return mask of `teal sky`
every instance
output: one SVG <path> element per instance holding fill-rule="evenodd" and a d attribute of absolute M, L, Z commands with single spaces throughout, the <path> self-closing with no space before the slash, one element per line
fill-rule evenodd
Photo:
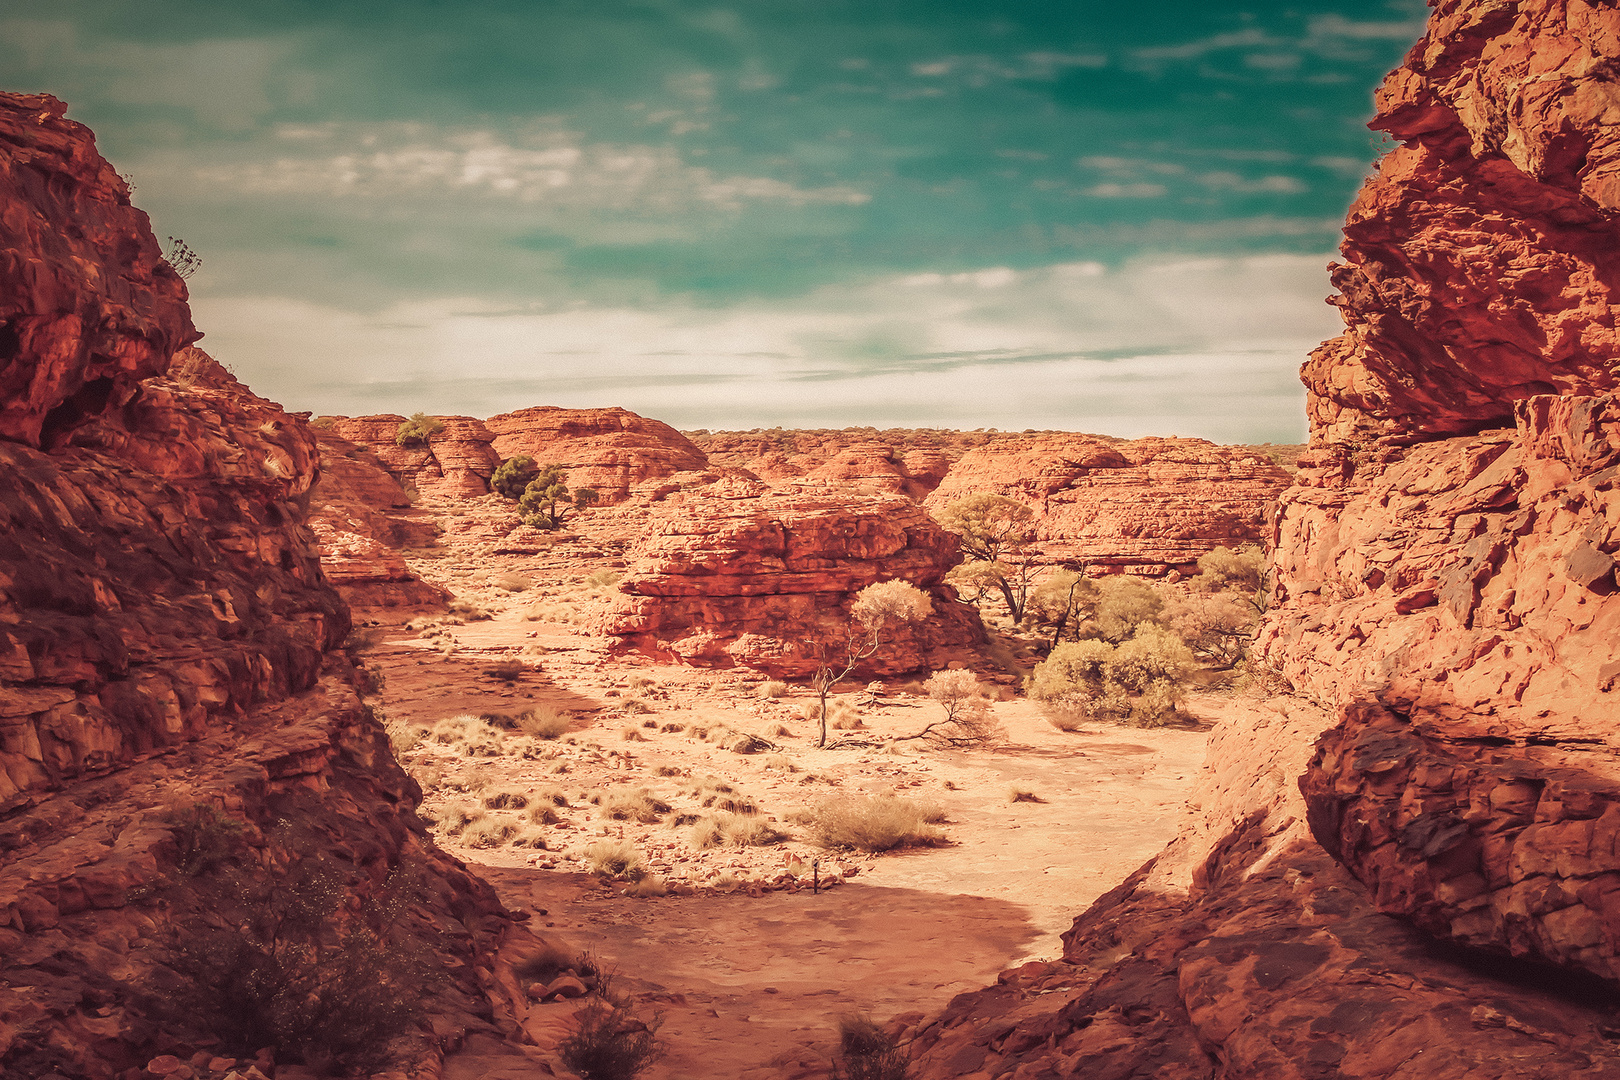
<path fill-rule="evenodd" d="M 205 260 L 190 286 L 204 345 L 262 393 L 313 412 L 491 413 L 532 404 L 621 405 L 684 427 L 888 425 L 1065 429 L 1291 442 L 1305 431 L 1296 369 L 1310 347 L 1338 330 L 1324 270 L 1347 205 L 1380 148 L 1367 128 L 1373 87 L 1422 31 L 1417 0 L 1258 2 L 775 2 L 211 2 L 66 0 L 40 15 L 0 17 L 0 71 L 6 89 L 53 92 L 98 133 L 101 151 L 130 176 L 159 236 L 182 236 Z"/>

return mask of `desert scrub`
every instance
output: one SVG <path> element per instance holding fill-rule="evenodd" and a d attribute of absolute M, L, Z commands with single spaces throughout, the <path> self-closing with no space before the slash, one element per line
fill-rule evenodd
<path fill-rule="evenodd" d="M 1042 798 L 1031 788 L 1023 784 L 1015 783 L 1010 785 L 1007 790 L 1007 798 L 1010 803 L 1028 802 L 1033 803 L 1043 803 L 1047 801 Z"/>
<path fill-rule="evenodd" d="M 477 723 L 477 719 L 469 715 L 462 715 L 440 720 L 430 729 L 429 738 L 435 743 L 443 745 L 453 745 L 464 740 L 468 732 L 470 726 Z"/>
<path fill-rule="evenodd" d="M 615 820 L 630 820 L 645 824 L 655 823 L 672 808 L 670 804 L 654 796 L 644 788 L 631 791 L 617 791 L 594 797 L 592 801 L 598 805 L 603 817 Z"/>
<path fill-rule="evenodd" d="M 449 611 L 453 614 L 468 622 L 489 620 L 493 617 L 491 613 L 468 600 L 458 599 L 449 604 Z"/>
<path fill-rule="evenodd" d="M 521 574 L 513 573 L 504 573 L 492 578 L 492 584 L 509 592 L 518 593 L 524 592 L 532 586 L 531 580 Z"/>
<path fill-rule="evenodd" d="M 631 742 L 643 742 L 647 741 L 645 735 L 636 726 L 626 726 L 620 730 L 620 737 L 622 741 Z"/>
<path fill-rule="evenodd" d="M 182 877 L 192 877 L 211 871 L 231 857 L 243 852 L 247 846 L 244 826 L 209 803 L 197 802 L 189 805 L 175 805 L 162 816 L 163 823 L 168 826 L 177 852 L 176 866 Z"/>
<path fill-rule="evenodd" d="M 845 1015 L 839 1019 L 840 1047 L 832 1072 L 833 1080 L 907 1080 L 910 1054 L 866 1015 Z"/>
<path fill-rule="evenodd" d="M 517 681 L 525 672 L 528 668 L 521 661 L 511 660 L 507 660 L 494 663 L 483 669 L 483 675 L 508 683 Z"/>
<path fill-rule="evenodd" d="M 616 584 L 623 578 L 623 573 L 617 570 L 605 569 L 594 572 L 585 579 L 585 584 L 594 589 L 606 588 Z"/>
<path fill-rule="evenodd" d="M 633 881 L 645 876 L 645 857 L 630 841 L 618 840 L 602 840 L 587 846 L 584 852 L 584 858 L 591 871 L 601 877 L 610 877 Z"/>
<path fill-rule="evenodd" d="M 417 412 L 400 424 L 396 431 L 395 438 L 396 445 L 401 447 L 416 446 L 425 446 L 433 435 L 441 431 L 444 426 L 442 422 L 421 412 Z"/>
<path fill-rule="evenodd" d="M 526 808 L 529 803 L 529 796 L 521 790 L 513 787 L 503 787 L 490 791 L 486 791 L 482 797 L 482 805 L 488 809 L 507 809 L 520 810 Z"/>
<path fill-rule="evenodd" d="M 758 696 L 762 699 L 776 699 L 784 697 L 789 693 L 789 686 L 784 682 L 772 680 L 761 684 L 758 689 Z"/>
<path fill-rule="evenodd" d="M 467 803 L 456 803 L 445 807 L 439 815 L 438 824 L 446 836 L 457 836 L 472 825 L 485 819 L 487 815 L 483 809 L 475 805 Z"/>
<path fill-rule="evenodd" d="M 470 825 L 461 834 L 461 844 L 473 848 L 489 848 L 501 846 L 518 834 L 519 829 L 516 824 L 508 820 L 486 818 Z"/>
<path fill-rule="evenodd" d="M 810 809 L 808 824 L 812 840 L 822 847 L 881 852 L 904 846 L 931 846 L 944 842 L 944 832 L 933 824 L 944 817 L 939 808 L 912 800 L 891 796 L 842 796 L 824 800 Z"/>
<path fill-rule="evenodd" d="M 668 895 L 668 886 L 662 878 L 650 875 L 626 887 L 622 892 L 626 897 L 645 898 Z"/>
<path fill-rule="evenodd" d="M 664 1050 L 656 1035 L 662 1021 L 661 1013 L 645 1023 L 633 1016 L 627 1001 L 612 990 L 612 979 L 608 972 L 599 972 L 596 979 L 596 993 L 590 1004 L 575 1014 L 576 1031 L 557 1045 L 558 1055 L 566 1067 L 584 1080 L 632 1080 L 660 1058 Z"/>
<path fill-rule="evenodd" d="M 690 843 L 696 848 L 766 846 L 788 838 L 787 834 L 781 831 L 755 813 L 721 813 L 699 820 L 689 834 Z"/>
<path fill-rule="evenodd" d="M 547 740 L 555 739 L 572 731 L 573 720 L 572 716 L 553 707 L 541 705 L 533 708 L 519 715 L 516 720 L 518 729 L 525 734 L 534 738 Z"/>

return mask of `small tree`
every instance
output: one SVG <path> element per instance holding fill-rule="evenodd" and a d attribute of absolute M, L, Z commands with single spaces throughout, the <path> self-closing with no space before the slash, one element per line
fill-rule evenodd
<path fill-rule="evenodd" d="M 1090 618 L 1078 630 L 1079 637 L 1099 637 L 1116 644 L 1129 639 L 1141 624 L 1153 621 L 1163 608 L 1163 597 L 1153 586 L 1134 577 L 1115 576 L 1106 579 L 1099 585 L 1099 595 Z"/>
<path fill-rule="evenodd" d="M 982 747 L 995 745 L 1005 738 L 1005 730 L 991 712 L 990 703 L 981 691 L 977 677 L 973 672 L 964 669 L 935 672 L 926 682 L 925 687 L 930 697 L 943 707 L 945 715 L 914 734 L 899 737 L 896 741 L 925 739 L 939 747 Z"/>
<path fill-rule="evenodd" d="M 442 430 L 444 426 L 442 422 L 421 412 L 416 412 L 398 426 L 395 437 L 396 445 L 403 447 L 415 444 L 426 445 L 432 436 Z"/>
<path fill-rule="evenodd" d="M 540 470 L 531 457 L 520 455 L 504 461 L 497 467 L 491 478 L 490 485 L 493 491 L 509 499 L 516 500 L 521 498 L 530 482 L 537 476 Z"/>
<path fill-rule="evenodd" d="M 989 493 L 978 493 L 952 503 L 938 516 L 941 526 L 958 537 L 961 550 L 971 561 L 952 576 L 952 580 L 983 589 L 991 586 L 1001 593 L 1014 624 L 1022 621 L 1034 567 L 1028 548 L 1033 532 L 1033 512 L 1024 504 L 1008 497 Z"/>
<path fill-rule="evenodd" d="M 566 506 L 573 500 L 570 491 L 563 479 L 562 466 L 548 465 L 539 469 L 537 475 L 527 483 L 519 500 L 519 512 L 524 523 L 541 529 L 555 529 L 561 525 L 566 513 Z"/>
<path fill-rule="evenodd" d="M 1269 601 L 1270 568 L 1265 552 L 1259 547 L 1251 545 L 1235 550 L 1219 546 L 1198 559 L 1199 573 L 1189 580 L 1195 590 L 1212 593 L 1231 592 L 1241 596 L 1258 613 L 1264 613 Z"/>
<path fill-rule="evenodd" d="M 859 664 L 874 655 L 881 646 L 883 630 L 891 623 L 916 623 L 931 614 L 931 601 L 923 591 L 907 581 L 894 580 L 870 585 L 857 592 L 841 641 L 817 641 L 818 665 L 811 684 L 818 694 L 820 734 L 818 747 L 826 746 L 828 719 L 828 698 L 831 688 L 854 671 Z"/>
<path fill-rule="evenodd" d="M 1219 668 L 1230 669 L 1243 658 L 1260 617 L 1250 597 L 1236 591 L 1198 592 L 1171 597 L 1159 617 L 1197 653 Z"/>
<path fill-rule="evenodd" d="M 1095 582 L 1074 571 L 1059 569 L 1046 576 L 1029 596 L 1026 608 L 1026 617 L 1037 626 L 1051 628 L 1050 648 L 1056 648 L 1070 626 L 1078 626 L 1093 614 L 1099 595 L 1099 588 Z"/>

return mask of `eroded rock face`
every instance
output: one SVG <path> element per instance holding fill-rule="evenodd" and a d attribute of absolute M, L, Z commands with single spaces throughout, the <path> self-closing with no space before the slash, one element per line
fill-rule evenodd
<path fill-rule="evenodd" d="M 1612 393 L 1616 352 L 1610 285 L 1620 273 L 1613 84 L 1607 72 L 1620 36 L 1620 14 L 1612 6 L 1552 1 L 1516 4 L 1439 3 L 1425 38 L 1380 91 L 1377 126 L 1402 138 L 1353 208 L 1337 282 L 1348 330 L 1305 367 L 1314 433 L 1296 486 L 1282 496 L 1276 534 L 1277 595 L 1259 644 L 1296 687 L 1338 713 L 1303 779 L 1315 837 L 1370 889 L 1379 907 L 1454 945 L 1620 980 L 1620 856 L 1610 832 L 1620 798 L 1620 705 L 1613 697 L 1620 612 L 1614 569 L 1620 546 L 1620 404 Z"/>
<path fill-rule="evenodd" d="M 490 446 L 494 437 L 481 420 L 462 416 L 432 417 L 443 426 L 424 441 L 413 441 L 402 446 L 397 443 L 399 428 L 408 418 L 395 414 L 381 414 L 364 417 L 339 417 L 321 418 L 329 433 L 375 455 L 381 466 L 409 492 L 449 497 L 473 498 L 489 492 L 488 481 L 502 459 Z"/>
<path fill-rule="evenodd" d="M 425 950 L 449 976 L 431 991 L 438 1029 L 410 1035 L 409 1057 L 425 1065 L 468 1030 L 493 1030 L 502 989 L 488 974 L 490 953 L 513 926 L 490 890 L 433 847 L 414 811 L 421 792 L 393 761 L 382 727 L 357 696 L 355 670 L 340 646 L 350 627 L 350 613 L 325 577 L 304 519 L 321 452 L 302 419 L 255 395 L 197 349 L 180 279 L 158 260 L 156 242 L 86 129 L 64 120 L 59 101 L 0 93 L 0 644 L 0 1074 L 25 1078 L 61 1075 L 101 1080 L 134 1075 L 159 1054 L 188 1058 L 214 1042 L 170 1005 L 176 950 L 188 929 L 248 917 L 228 901 L 278 877 L 293 858 L 324 859 L 347 900 L 362 901 L 398 870 L 417 883 L 412 901 L 390 932 L 400 950 Z M 237 876 L 246 892 L 204 890 L 210 869 L 183 868 L 176 814 L 202 805 L 232 824 L 214 862 Z M 346 905 L 330 915 L 334 931 L 352 926 Z"/>
<path fill-rule="evenodd" d="M 747 666 L 788 678 L 812 674 L 818 666 L 815 642 L 842 643 L 854 594 L 869 584 L 904 579 L 931 593 L 935 612 L 927 622 L 888 630 L 883 648 L 859 669 L 863 675 L 888 675 L 944 666 L 984 638 L 975 609 L 959 602 L 942 577 L 959 559 L 954 540 L 911 501 L 902 497 L 766 493 L 761 486 L 718 484 L 671 496 L 653 511 L 642 540 L 629 552 L 630 568 L 620 587 L 624 596 L 605 628 L 628 647 L 702 666 Z"/>
<path fill-rule="evenodd" d="M 127 401 L 139 380 L 165 371 L 174 352 L 201 337 L 190 324 L 184 282 L 163 259 L 145 214 L 130 205 L 128 185 L 96 151 L 89 129 L 64 118 L 65 104 L 47 95 L 6 94 L 0 101 L 0 139 L 7 151 L 0 159 L 0 238 L 0 439 L 35 447 L 58 444 L 81 422 Z"/>
<path fill-rule="evenodd" d="M 355 609 L 434 606 L 446 599 L 443 590 L 423 582 L 408 567 L 400 549 L 432 545 L 439 531 L 430 514 L 413 509 L 413 497 L 392 477 L 376 454 L 326 430 L 314 429 L 321 455 L 321 478 L 312 495 L 308 525 L 314 533 L 324 572 L 346 602 Z"/>
<path fill-rule="evenodd" d="M 576 409 L 541 406 L 493 416 L 486 422 L 497 456 L 503 460 L 522 455 L 531 457 L 539 464 L 564 466 L 568 486 L 594 488 L 606 503 L 622 500 L 638 485 L 684 472 L 702 472 L 710 465 L 703 452 L 671 426 L 618 408 Z"/>
<path fill-rule="evenodd" d="M 1594 394 L 1613 390 L 1620 343 L 1614 324 L 1614 258 L 1620 206 L 1620 128 L 1614 123 L 1615 91 L 1609 68 L 1616 51 L 1616 14 L 1611 5 L 1569 0 L 1538 0 L 1510 5 L 1444 0 L 1435 5 L 1427 35 L 1379 90 L 1374 126 L 1403 142 L 1382 159 L 1349 213 L 1343 263 L 1333 270 L 1347 333 L 1319 349 L 1304 369 L 1314 439 L 1341 441 L 1376 436 L 1408 442 L 1508 425 L 1515 401 L 1542 394 Z"/>
<path fill-rule="evenodd" d="M 967 495 L 988 492 L 1021 500 L 1035 512 L 1036 546 L 1043 559 L 1084 567 L 1093 574 L 1130 573 L 1152 576 L 1196 570 L 1197 559 L 1218 546 L 1236 547 L 1262 540 L 1274 498 L 1290 483 L 1290 473 L 1257 449 L 1216 445 L 1202 440 L 1149 438 L 1127 441 L 1076 434 L 1049 434 L 1004 438 L 964 453 L 924 503 L 936 513 Z"/>

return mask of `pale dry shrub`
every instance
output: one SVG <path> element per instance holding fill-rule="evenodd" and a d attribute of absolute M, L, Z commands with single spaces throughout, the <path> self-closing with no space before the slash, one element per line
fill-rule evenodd
<path fill-rule="evenodd" d="M 505 741 L 500 731 L 487 723 L 480 722 L 476 727 L 470 727 L 466 738 L 460 745 L 461 752 L 468 757 L 497 757 L 505 752 Z"/>
<path fill-rule="evenodd" d="M 516 720 L 519 730 L 531 737 L 544 740 L 556 739 L 572 730 L 573 716 L 550 706 L 538 705 L 519 715 Z"/>
<path fill-rule="evenodd" d="M 447 835 L 453 836 L 461 833 L 469 826 L 486 818 L 487 814 L 481 807 L 468 803 L 455 803 L 447 806 L 442 810 L 438 818 L 438 823 Z"/>
<path fill-rule="evenodd" d="M 458 599 L 450 603 L 448 611 L 466 621 L 477 621 L 488 620 L 492 618 L 492 614 L 472 602 Z"/>
<path fill-rule="evenodd" d="M 859 1014 L 850 1014 L 839 1018 L 840 1049 L 832 1070 L 832 1080 L 907 1080 L 909 1069 L 909 1050 L 901 1046 L 869 1017 Z"/>
<path fill-rule="evenodd" d="M 1013 803 L 1025 802 L 1036 803 L 1043 803 L 1047 801 L 1042 798 L 1031 788 L 1015 782 L 1009 785 L 1007 792 L 1008 802 Z"/>
<path fill-rule="evenodd" d="M 526 817 L 532 823 L 538 825 L 553 825 L 562 820 L 553 805 L 542 803 L 529 807 Z"/>
<path fill-rule="evenodd" d="M 585 579 L 585 585 L 594 588 L 605 588 L 616 584 L 622 579 L 623 575 L 621 571 L 610 569 L 605 569 L 594 572 Z"/>
<path fill-rule="evenodd" d="M 406 754 L 420 745 L 429 730 L 419 725 L 407 723 L 394 723 L 388 725 L 386 729 L 392 750 L 396 757 Z"/>
<path fill-rule="evenodd" d="M 537 829 L 523 829 L 511 841 L 511 846 L 535 850 L 547 850 L 547 846 L 544 833 Z"/>
<path fill-rule="evenodd" d="M 772 769 L 791 774 L 798 773 L 799 767 L 787 755 L 778 753 L 769 755 L 761 759 L 761 765 L 766 769 Z"/>
<path fill-rule="evenodd" d="M 490 791 L 486 791 L 481 800 L 484 807 L 488 809 L 509 809 L 518 810 L 526 808 L 529 804 L 529 796 L 519 789 L 511 787 L 503 787 Z"/>
<path fill-rule="evenodd" d="M 782 723 L 778 722 L 768 726 L 765 731 L 765 735 L 772 738 L 790 737 L 794 737 L 794 732 Z"/>
<path fill-rule="evenodd" d="M 592 799 L 599 807 L 604 817 L 616 820 L 631 820 L 645 824 L 655 823 L 671 810 L 670 805 L 643 788 L 630 791 L 612 791 Z"/>
<path fill-rule="evenodd" d="M 702 819 L 696 824 L 689 835 L 690 842 L 697 848 L 766 846 L 787 839 L 787 835 L 755 813 L 722 813 Z"/>
<path fill-rule="evenodd" d="M 592 872 L 600 876 L 617 878 L 633 881 L 645 876 L 645 859 L 641 852 L 627 840 L 602 840 L 587 846 L 584 852 L 584 856 Z"/>
<path fill-rule="evenodd" d="M 520 593 L 532 587 L 532 581 L 523 575 L 515 573 L 503 573 L 492 579 L 492 583 L 498 587 L 514 593 Z"/>
<path fill-rule="evenodd" d="M 684 723 L 674 722 L 662 724 L 659 729 L 662 733 L 680 733 L 685 731 L 687 726 Z"/>
<path fill-rule="evenodd" d="M 486 818 L 468 826 L 461 834 L 462 843 L 466 846 L 474 848 L 489 848 L 501 846 L 518 834 L 517 824 L 507 820 Z"/>
<path fill-rule="evenodd" d="M 825 800 L 812 808 L 809 823 L 812 839 L 822 847 L 879 852 L 903 846 L 923 846 L 939 844 L 944 840 L 943 831 L 930 824 L 941 816 L 938 808 L 895 796 L 845 796 Z"/>
<path fill-rule="evenodd" d="M 631 884 L 622 891 L 623 895 L 634 898 L 647 898 L 667 895 L 668 887 L 663 879 L 654 875 L 649 875 Z"/>
<path fill-rule="evenodd" d="M 647 741 L 646 736 L 637 728 L 628 726 L 621 729 L 620 734 L 621 741 L 632 742 L 643 742 Z"/>
<path fill-rule="evenodd" d="M 654 771 L 655 775 L 662 777 L 676 777 L 684 775 L 682 770 L 677 767 L 667 765 L 663 765 L 657 767 Z"/>
<path fill-rule="evenodd" d="M 785 682 L 774 680 L 762 683 L 758 688 L 758 696 L 763 699 L 777 699 L 787 696 L 790 687 Z"/>
<path fill-rule="evenodd" d="M 463 715 L 440 720 L 431 728 L 429 736 L 433 742 L 444 745 L 452 745 L 461 741 L 465 738 L 471 725 L 477 723 L 476 718 L 469 715 Z"/>
<path fill-rule="evenodd" d="M 644 714 L 652 712 L 652 707 L 640 698 L 627 698 L 619 705 L 623 712 L 634 715 L 639 714 Z"/>

